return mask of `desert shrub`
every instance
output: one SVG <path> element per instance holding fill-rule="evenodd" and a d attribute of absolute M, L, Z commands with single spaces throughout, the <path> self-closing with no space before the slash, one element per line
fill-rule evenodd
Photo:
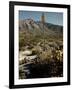
<path fill-rule="evenodd" d="M 43 52 L 39 54 L 40 60 L 45 61 L 45 60 L 48 61 L 51 59 L 51 53 L 47 52 Z"/>
<path fill-rule="evenodd" d="M 36 55 L 34 54 L 39 55 L 40 54 L 40 50 L 35 48 L 36 49 L 32 49 L 32 55 Z"/>
<path fill-rule="evenodd" d="M 19 70 L 19 79 L 25 79 L 26 77 L 25 73 L 21 70 Z"/>

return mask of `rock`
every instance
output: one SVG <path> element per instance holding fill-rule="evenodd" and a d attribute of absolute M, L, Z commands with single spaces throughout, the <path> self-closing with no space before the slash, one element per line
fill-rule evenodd
<path fill-rule="evenodd" d="M 32 51 L 31 51 L 25 50 L 27 51 L 21 51 L 19 54 L 19 63 L 20 65 L 28 62 L 34 61 L 37 57 L 37 55 L 32 55 Z"/>
<path fill-rule="evenodd" d="M 19 61 L 20 61 L 24 60 L 26 56 L 20 55 L 19 57 Z"/>
<path fill-rule="evenodd" d="M 32 53 L 32 51 L 26 50 L 27 51 L 23 51 L 22 54 L 25 55 L 31 55 Z"/>
<path fill-rule="evenodd" d="M 37 58 L 37 55 L 32 55 L 34 56 L 26 56 L 25 59 L 29 60 L 33 60 Z"/>
<path fill-rule="evenodd" d="M 56 42 L 50 42 L 48 43 L 50 47 L 54 47 L 57 48 L 58 46 Z"/>
<path fill-rule="evenodd" d="M 23 64 L 23 63 L 28 62 L 25 59 L 28 58 L 28 56 L 27 55 L 31 55 L 32 54 L 32 51 L 26 50 L 26 51 L 21 51 L 19 52 L 19 64 Z M 29 57 L 30 58 L 30 57 Z"/>

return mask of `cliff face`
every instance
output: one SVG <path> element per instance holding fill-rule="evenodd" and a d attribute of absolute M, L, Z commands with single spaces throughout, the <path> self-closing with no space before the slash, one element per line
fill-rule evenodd
<path fill-rule="evenodd" d="M 57 35 L 62 36 L 63 32 L 63 27 L 58 25 L 54 25 L 49 23 L 43 23 L 39 21 L 35 21 L 31 19 L 27 19 L 25 20 L 20 20 L 19 23 L 19 29 L 20 31 L 24 31 L 28 33 L 29 32 L 36 35 L 37 33 L 37 35 L 40 34 L 40 35 L 44 33 L 46 34 L 44 35 L 51 35 L 56 36 Z"/>

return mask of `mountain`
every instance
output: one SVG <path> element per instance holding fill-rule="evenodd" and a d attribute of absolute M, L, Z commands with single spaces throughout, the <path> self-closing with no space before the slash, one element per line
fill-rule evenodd
<path fill-rule="evenodd" d="M 34 35 L 40 35 L 44 34 L 50 36 L 50 35 L 57 36 L 55 35 L 59 36 L 57 35 L 62 36 L 63 34 L 63 26 L 55 25 L 54 25 L 50 23 L 44 23 L 44 24 L 40 21 L 35 21 L 32 19 L 26 19 L 24 20 L 19 20 L 19 30 L 22 31 L 33 34 Z"/>

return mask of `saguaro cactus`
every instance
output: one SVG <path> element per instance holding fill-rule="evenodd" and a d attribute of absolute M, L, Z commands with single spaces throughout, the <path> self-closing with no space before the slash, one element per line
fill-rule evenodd
<path fill-rule="evenodd" d="M 41 20 L 43 28 L 43 33 L 45 34 L 45 33 L 44 30 L 45 32 L 44 28 L 45 18 L 44 13 L 42 13 Z M 44 38 L 45 35 L 44 36 L 43 34 L 44 44 L 44 52 L 45 50 L 45 36 Z"/>

